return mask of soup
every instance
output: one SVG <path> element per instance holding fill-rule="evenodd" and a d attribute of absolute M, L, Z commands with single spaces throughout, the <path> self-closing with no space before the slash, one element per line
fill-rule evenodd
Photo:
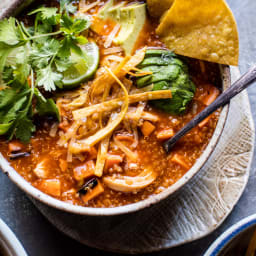
<path fill-rule="evenodd" d="M 0 93 L 0 120 L 2 120 L 0 150 L 17 172 L 32 185 L 48 195 L 71 204 L 92 207 L 115 207 L 135 203 L 157 194 L 174 184 L 190 169 L 201 155 L 211 139 L 219 117 L 219 110 L 202 122 L 178 142 L 168 155 L 161 146 L 202 110 L 214 101 L 221 91 L 222 85 L 220 72 L 218 64 L 177 56 L 164 45 L 156 34 L 157 21 L 150 17 L 146 10 L 146 3 L 142 1 L 86 1 L 81 1 L 75 6 L 71 4 L 61 6 L 51 0 L 51 4 L 20 17 L 21 22 L 12 23 L 12 27 L 23 32 L 18 39 L 15 50 L 10 49 L 2 74 L 2 79 L 5 85 Z"/>

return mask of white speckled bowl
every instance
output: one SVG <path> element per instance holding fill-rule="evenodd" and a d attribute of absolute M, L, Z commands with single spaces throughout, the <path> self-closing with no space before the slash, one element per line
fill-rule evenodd
<path fill-rule="evenodd" d="M 106 216 L 124 214 L 137 211 L 144 208 L 148 207 L 159 202 L 169 196 L 172 195 L 188 182 L 193 176 L 197 174 L 208 159 L 215 148 L 222 133 L 225 124 L 229 109 L 229 105 L 222 109 L 218 123 L 212 138 L 210 142 L 201 156 L 194 165 L 180 180 L 170 187 L 162 192 L 140 202 L 124 206 L 112 208 L 94 208 L 78 206 L 72 205 L 61 201 L 47 195 L 35 188 L 31 185 L 25 180 L 11 167 L 6 159 L 0 154 L 0 166 L 5 174 L 20 188 L 24 191 L 29 195 L 38 200 L 48 205 L 57 209 L 75 214 L 83 215 L 100 216 Z M 230 70 L 228 66 L 220 65 L 220 68 L 222 76 L 223 86 L 223 90 L 227 89 L 230 85 L 231 81 L 230 74 Z M 7 8 L 5 12 L 0 13 L 0 18 L 10 15 L 15 10 L 15 6 L 19 6 L 24 1 L 20 0 L 9 0 L 12 4 Z"/>
<path fill-rule="evenodd" d="M 220 256 L 231 255 L 230 253 L 231 249 L 233 251 L 236 247 L 237 246 L 242 247 L 242 249 L 247 248 L 249 244 L 250 239 L 253 233 L 256 229 L 256 214 L 254 214 L 240 221 L 231 227 L 226 231 L 218 238 L 215 241 L 206 252 L 203 256 Z"/>
<path fill-rule="evenodd" d="M 7 256 L 27 256 L 27 254 L 22 246 L 14 234 L 4 222 L 0 219 L 0 255 Z"/>

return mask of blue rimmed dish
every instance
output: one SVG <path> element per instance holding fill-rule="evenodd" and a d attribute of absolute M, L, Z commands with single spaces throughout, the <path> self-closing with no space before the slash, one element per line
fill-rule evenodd
<path fill-rule="evenodd" d="M 253 234 L 254 231 L 255 233 L 256 227 L 256 214 L 254 214 L 240 221 L 234 225 L 232 226 L 219 237 L 215 241 L 206 252 L 203 256 L 224 256 L 245 255 L 246 250 L 248 247 Z"/>

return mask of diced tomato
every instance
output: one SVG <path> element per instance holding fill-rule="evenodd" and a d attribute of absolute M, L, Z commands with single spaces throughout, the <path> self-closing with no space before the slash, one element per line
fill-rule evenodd
<path fill-rule="evenodd" d="M 142 127 L 141 125 L 141 130 L 144 136 L 146 136 L 146 137 L 152 134 L 152 133 L 156 128 L 153 124 L 148 121 L 144 121 Z"/>
<path fill-rule="evenodd" d="M 219 91 L 215 86 L 211 85 L 209 85 L 208 88 L 208 94 L 201 100 L 203 104 L 207 106 L 214 102 L 217 97 L 218 97 L 220 92 Z"/>
<path fill-rule="evenodd" d="M 24 147 L 24 145 L 20 142 L 16 140 L 9 142 L 8 147 L 9 152 L 16 152 L 22 150 Z"/>
<path fill-rule="evenodd" d="M 59 129 L 63 130 L 64 132 L 68 132 L 67 131 L 69 127 L 69 126 L 68 122 L 64 121 L 60 123 L 58 127 L 59 127 Z"/>
<path fill-rule="evenodd" d="M 67 170 L 68 166 L 68 162 L 67 161 L 63 159 L 59 159 L 59 165 L 62 172 L 68 171 Z"/>
<path fill-rule="evenodd" d="M 118 155 L 108 154 L 106 158 L 105 167 L 107 169 L 111 168 L 112 167 L 116 164 L 118 165 L 119 164 L 122 162 L 123 162 L 123 157 L 120 155 Z"/>
<path fill-rule="evenodd" d="M 169 128 L 171 129 L 168 129 L 157 132 L 157 139 L 160 140 L 167 140 L 174 136 L 174 132 L 173 129 Z"/>
<path fill-rule="evenodd" d="M 53 179 L 49 180 L 42 180 L 38 186 L 39 189 L 45 193 L 56 197 L 61 195 L 61 184 L 60 180 L 56 179 Z"/>
<path fill-rule="evenodd" d="M 100 194 L 104 192 L 104 189 L 101 183 L 98 180 L 98 184 L 93 188 L 88 190 L 85 195 L 81 195 L 81 198 L 83 201 L 85 203 L 100 195 Z"/>
<path fill-rule="evenodd" d="M 199 123 L 198 126 L 201 128 L 205 126 L 213 116 L 214 115 L 211 115 L 209 116 Z"/>
<path fill-rule="evenodd" d="M 125 141 L 134 142 L 134 138 L 133 135 L 129 134 L 118 134 L 114 137 L 118 140 L 121 141 Z"/>
<path fill-rule="evenodd" d="M 190 164 L 187 163 L 183 156 L 182 156 L 178 154 L 173 154 L 175 155 L 171 158 L 171 162 L 173 162 L 180 165 L 181 166 L 185 169 L 188 170 L 190 169 Z"/>
<path fill-rule="evenodd" d="M 94 176 L 95 164 L 93 160 L 89 160 L 91 161 L 88 161 L 82 165 L 75 167 L 73 171 L 74 175 L 74 178 L 78 181 L 85 179 L 92 178 L 90 177 Z"/>

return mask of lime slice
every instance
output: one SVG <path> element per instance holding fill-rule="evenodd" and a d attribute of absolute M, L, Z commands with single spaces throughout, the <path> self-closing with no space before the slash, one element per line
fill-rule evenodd
<path fill-rule="evenodd" d="M 78 86 L 83 82 L 89 79 L 93 76 L 97 69 L 99 62 L 99 50 L 98 46 L 94 43 L 88 43 L 85 45 L 80 46 L 84 53 L 85 57 L 80 56 L 74 52 L 71 53 L 71 60 L 74 64 L 69 69 L 64 72 L 63 77 L 63 89 L 70 89 L 74 88 Z"/>

